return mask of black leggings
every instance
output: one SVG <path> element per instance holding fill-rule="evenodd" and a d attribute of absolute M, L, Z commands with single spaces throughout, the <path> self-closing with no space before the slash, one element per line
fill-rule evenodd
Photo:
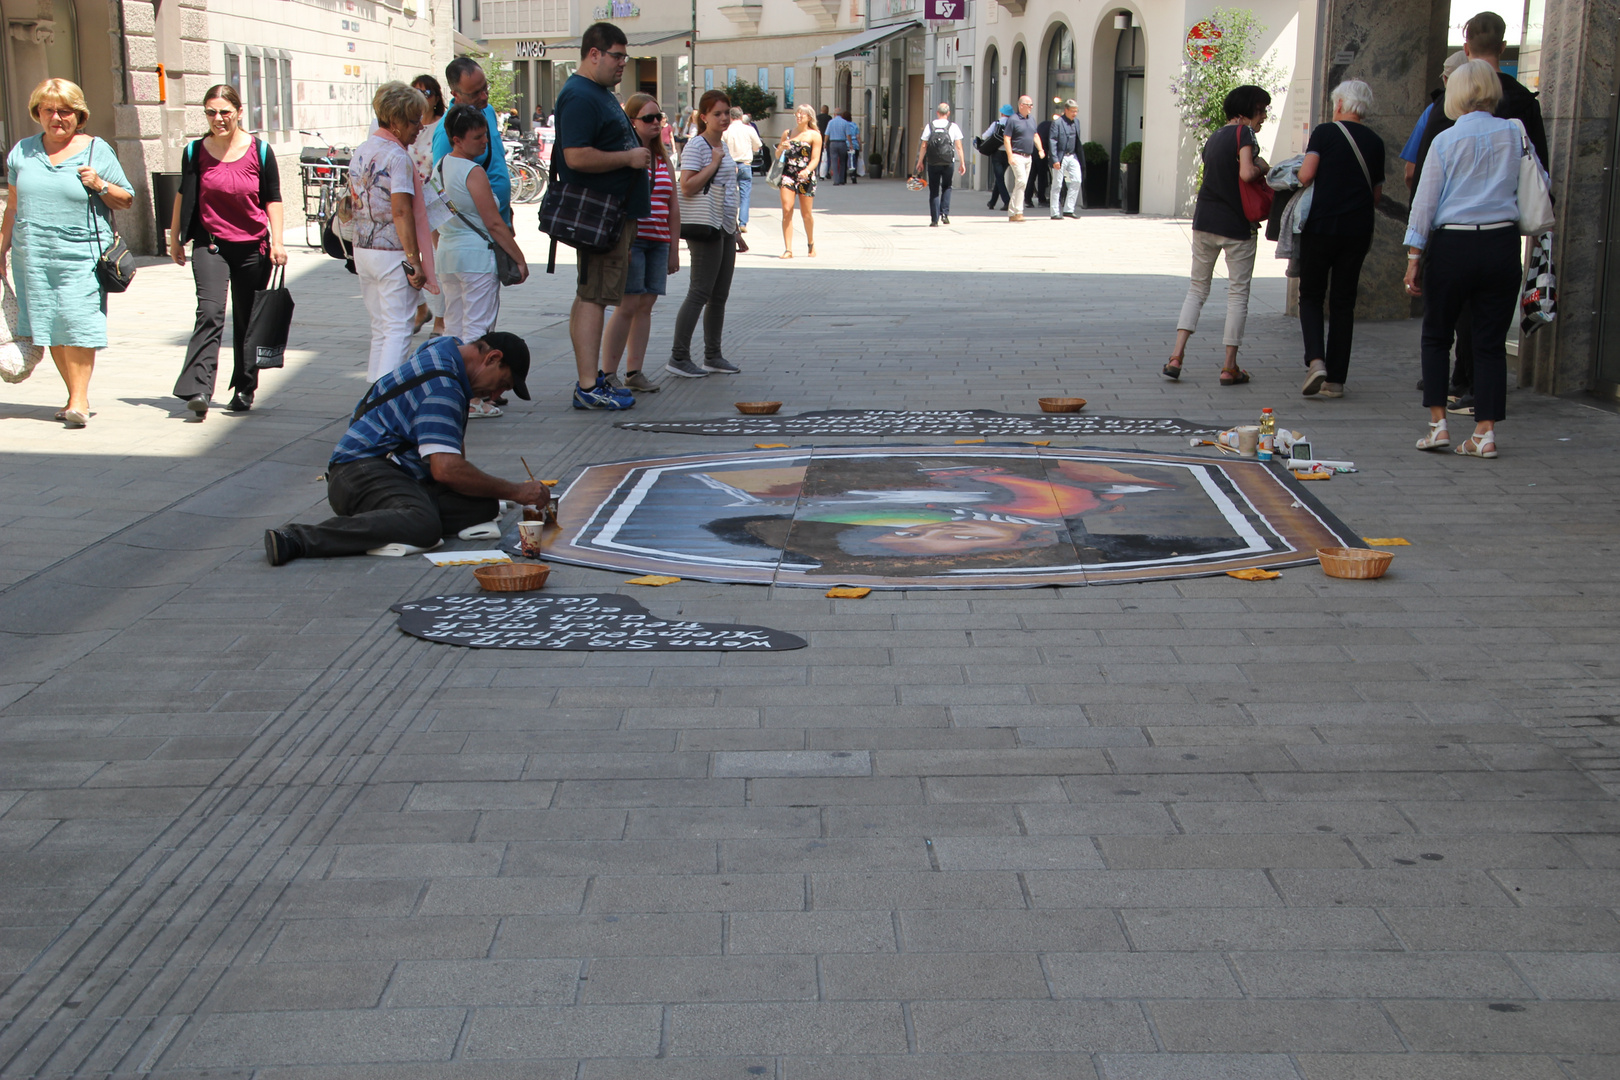
<path fill-rule="evenodd" d="M 1437 229 L 1430 234 L 1423 285 L 1426 304 L 1422 330 L 1423 404 L 1429 408 L 1447 405 L 1447 379 L 1453 331 L 1465 306 L 1472 306 L 1473 386 L 1476 422 L 1494 422 L 1504 419 L 1506 390 L 1506 337 L 1514 317 L 1521 282 L 1520 239 L 1513 226 L 1477 232 Z"/>
<path fill-rule="evenodd" d="M 216 241 L 213 250 L 203 243 L 193 243 L 191 259 L 198 297 L 196 321 L 183 369 L 175 384 L 173 394 L 185 400 L 196 396 L 211 397 L 215 389 L 219 352 L 222 338 L 228 289 L 233 316 L 233 345 L 234 363 L 230 389 L 251 394 L 257 390 L 259 372 L 245 352 L 244 343 L 255 292 L 265 286 L 271 269 L 266 240 L 241 242 Z"/>

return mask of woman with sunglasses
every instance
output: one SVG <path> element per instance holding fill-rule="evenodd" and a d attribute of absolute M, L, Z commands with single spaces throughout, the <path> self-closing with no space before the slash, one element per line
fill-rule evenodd
<path fill-rule="evenodd" d="M 633 94 L 623 106 L 642 145 L 649 149 L 652 158 L 651 213 L 637 221 L 636 234 L 630 249 L 628 275 L 621 302 L 617 305 L 604 330 L 600 367 L 610 385 L 635 391 L 656 393 L 659 388 L 644 376 L 643 368 L 650 332 L 650 313 L 658 298 L 666 293 L 668 275 L 679 271 L 679 251 L 676 242 L 680 232 L 679 202 L 674 198 L 673 163 L 663 137 L 664 118 L 657 101 L 647 94 Z M 617 375 L 618 365 L 628 343 L 626 370 L 622 383 Z"/>
<path fill-rule="evenodd" d="M 185 242 L 192 242 L 192 266 L 198 299 L 196 320 L 184 363 L 173 390 L 199 421 L 206 416 L 215 386 L 228 297 L 233 311 L 233 373 L 229 385 L 233 392 L 226 411 L 242 413 L 251 409 L 258 384 L 258 370 L 244 345 L 255 292 L 264 288 L 273 267 L 288 262 L 282 239 L 282 201 L 276 157 L 265 144 L 240 128 L 241 101 L 234 87 L 221 83 L 206 91 L 204 107 L 210 134 L 191 143 L 182 154 L 181 189 L 174 202 L 169 238 L 169 255 L 179 267 L 186 264 Z"/>
<path fill-rule="evenodd" d="M 112 238 L 112 210 L 130 208 L 135 197 L 110 145 L 83 132 L 90 116 L 81 87 L 65 79 L 53 78 L 41 82 L 30 95 L 28 112 L 44 131 L 15 143 L 6 159 L 9 196 L 0 226 L 0 276 L 5 272 L 8 253 L 16 253 L 15 281 L 19 311 L 18 335 L 48 348 L 68 391 L 68 403 L 54 417 L 68 428 L 85 428 L 90 415 L 88 389 L 97 349 L 107 347 L 106 294 L 94 272 L 99 255 Z"/>
<path fill-rule="evenodd" d="M 817 173 L 823 150 L 822 137 L 817 126 L 815 110 L 807 103 L 801 103 L 795 111 L 795 127 L 778 146 L 784 165 L 779 188 L 781 200 L 784 251 L 780 258 L 792 259 L 793 220 L 792 216 L 796 199 L 804 228 L 808 255 L 815 258 L 813 220 L 812 216 Z"/>

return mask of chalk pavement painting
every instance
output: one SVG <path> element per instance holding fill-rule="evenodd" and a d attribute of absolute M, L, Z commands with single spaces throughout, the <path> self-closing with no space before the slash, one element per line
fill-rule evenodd
<path fill-rule="evenodd" d="M 570 485 L 559 503 L 558 530 L 548 544 L 545 558 L 591 566 L 715 581 L 822 587 L 838 584 L 891 588 L 995 588 L 1082 584 L 1206 575 L 1249 566 L 1277 567 L 1314 561 L 1316 546 L 1360 546 L 1360 541 L 1294 483 L 1256 462 L 1179 455 L 1009 446 L 960 447 L 822 447 L 685 455 L 590 466 Z"/>

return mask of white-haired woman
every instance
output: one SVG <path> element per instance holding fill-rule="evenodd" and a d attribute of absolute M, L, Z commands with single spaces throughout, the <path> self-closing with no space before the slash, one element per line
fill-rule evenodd
<path fill-rule="evenodd" d="M 1333 120 L 1313 129 L 1299 175 L 1302 184 L 1313 186 L 1312 203 L 1301 233 L 1299 248 L 1299 305 L 1307 374 L 1301 391 L 1307 396 L 1342 397 L 1351 353 L 1355 307 L 1362 264 L 1370 248 L 1374 227 L 1374 214 L 1385 177 L 1385 148 L 1381 138 L 1360 122 L 1373 106 L 1372 90 L 1363 81 L 1344 81 L 1332 91 Z M 1324 334 L 1324 314 L 1331 327 Z"/>
<path fill-rule="evenodd" d="M 1466 456 L 1496 458 L 1495 426 L 1505 415 L 1506 377 L 1505 345 L 1520 287 L 1520 248 L 1517 227 L 1519 166 L 1523 150 L 1520 124 L 1492 116 L 1503 91 L 1495 69 L 1483 60 L 1462 64 L 1447 82 L 1444 112 L 1457 123 L 1436 136 L 1425 158 L 1405 237 L 1409 261 L 1405 280 L 1408 293 L 1427 297 L 1422 332 L 1423 402 L 1430 412 L 1429 433 L 1415 444 L 1422 451 L 1451 446 L 1446 420 L 1448 360 L 1453 328 L 1464 309 L 1471 310 L 1474 356 L 1475 430 L 1454 452 Z"/>
<path fill-rule="evenodd" d="M 823 149 L 822 137 L 818 130 L 815 111 L 808 103 L 801 103 L 795 111 L 795 128 L 779 146 L 779 153 L 784 155 L 784 167 L 780 183 L 784 251 L 781 258 L 792 258 L 792 213 L 797 199 L 806 237 L 808 256 L 814 257 L 813 203 L 817 172 Z"/>
<path fill-rule="evenodd" d="M 107 345 L 106 296 L 94 272 L 98 255 L 112 237 L 112 211 L 133 205 L 133 192 L 110 145 L 83 132 L 90 116 L 81 88 L 66 79 L 50 78 L 37 85 L 29 98 L 29 113 L 43 128 L 42 133 L 17 141 L 7 157 L 9 197 L 0 227 L 0 274 L 4 274 L 8 255 L 14 252 L 20 336 L 31 336 L 34 344 L 47 347 L 68 391 L 68 402 L 54 417 L 68 428 L 85 428 L 90 416 L 88 389 L 97 350 Z"/>
<path fill-rule="evenodd" d="M 352 154 L 349 175 L 354 214 L 354 260 L 371 326 L 371 342 L 367 376 L 374 382 L 406 361 L 420 289 L 439 292 L 433 269 L 430 236 L 416 167 L 409 152 L 430 110 L 422 92 L 401 81 L 384 82 L 373 97 L 373 108 L 379 127 Z"/>

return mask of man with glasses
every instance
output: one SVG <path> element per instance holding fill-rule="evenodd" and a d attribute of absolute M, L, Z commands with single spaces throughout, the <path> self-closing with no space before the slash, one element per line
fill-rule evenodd
<path fill-rule="evenodd" d="M 489 143 L 485 154 L 476 159 L 476 163 L 485 170 L 503 220 L 510 226 L 512 222 L 510 176 L 501 135 L 501 124 L 494 109 L 489 103 L 489 82 L 481 66 L 470 57 L 460 56 L 451 61 L 445 68 L 446 85 L 451 95 L 453 104 L 468 105 L 481 110 L 488 126 Z M 433 133 L 432 160 L 435 165 L 453 149 L 448 135 L 442 122 Z"/>
<path fill-rule="evenodd" d="M 581 38 L 581 62 L 558 96 L 554 118 L 561 181 L 620 199 L 626 220 L 615 248 L 603 254 L 577 251 L 578 286 L 570 314 L 570 335 L 575 355 L 577 380 L 571 397 L 574 408 L 630 409 L 635 404 L 631 391 L 611 386 L 598 366 L 607 307 L 621 303 L 628 276 L 631 245 L 636 233 L 636 221 L 651 214 L 651 153 L 642 143 L 611 89 L 620 83 L 629 57 L 625 33 L 612 23 L 598 22 L 587 28 Z"/>

